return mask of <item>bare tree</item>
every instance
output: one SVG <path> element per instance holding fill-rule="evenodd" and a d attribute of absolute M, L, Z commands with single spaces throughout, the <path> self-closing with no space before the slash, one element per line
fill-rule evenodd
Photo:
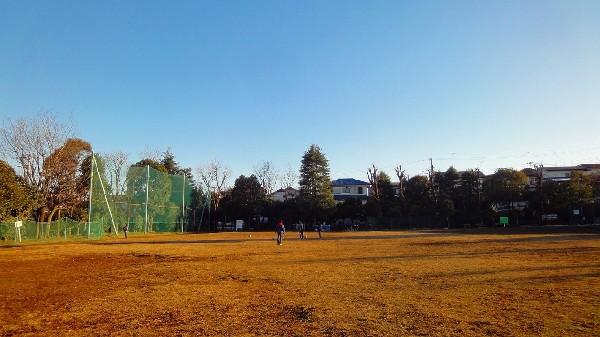
<path fill-rule="evenodd" d="M 56 113 L 52 112 L 41 112 L 31 119 L 23 118 L 15 120 L 9 119 L 5 120 L 4 126 L 0 131 L 0 152 L 7 162 L 14 164 L 22 170 L 22 175 L 26 182 L 37 189 L 41 189 L 44 179 L 43 174 L 44 162 L 46 158 L 64 144 L 67 139 L 74 137 L 75 133 L 72 125 L 66 125 L 59 122 Z"/>
<path fill-rule="evenodd" d="M 380 196 L 378 182 L 378 170 L 375 165 L 374 163 L 371 168 L 373 169 L 369 168 L 367 174 L 369 182 L 371 185 L 373 189 L 373 196 L 376 200 L 380 201 Z"/>
<path fill-rule="evenodd" d="M 128 163 L 128 154 L 121 151 L 117 151 L 109 153 L 103 155 L 110 178 L 113 191 L 114 195 L 120 195 L 124 193 L 126 184 L 126 178 Z"/>
<path fill-rule="evenodd" d="M 405 171 L 403 170 L 401 165 L 400 165 L 395 168 L 396 174 L 399 180 L 399 194 L 400 200 L 404 201 L 405 196 L 404 191 L 404 182 L 408 179 L 406 175 L 405 176 Z"/>
<path fill-rule="evenodd" d="M 58 121 L 57 113 L 51 112 L 40 112 L 34 118 L 7 119 L 0 131 L 0 152 L 9 163 L 13 163 L 21 170 L 23 179 L 35 192 L 35 207 L 39 207 L 38 220 L 42 222 L 46 220 L 46 214 L 50 212 L 49 221 L 56 212 L 63 208 L 74 209 L 82 193 L 86 193 L 82 189 L 80 168 L 85 154 L 91 150 L 89 143 L 74 138 L 74 129 L 72 125 L 64 124 Z"/>
<path fill-rule="evenodd" d="M 212 195 L 211 200 L 214 209 L 218 208 L 220 201 L 224 195 L 228 178 L 232 175 L 230 169 L 217 160 L 213 160 L 210 164 L 200 167 L 197 170 L 198 175 L 201 179 L 205 186 L 207 186 Z"/>
<path fill-rule="evenodd" d="M 147 159 L 157 162 L 160 162 L 163 156 L 164 151 L 163 151 L 158 148 L 150 148 L 146 146 L 146 148 L 138 154 L 140 158 Z"/>
<path fill-rule="evenodd" d="M 300 178 L 298 171 L 293 170 L 290 164 L 288 164 L 288 169 L 282 172 L 279 179 L 281 188 L 285 191 L 284 194 L 284 199 L 287 199 L 291 197 L 296 197 L 291 195 L 290 195 L 292 187 L 297 184 Z"/>
<path fill-rule="evenodd" d="M 275 187 L 278 179 L 276 170 L 272 162 L 268 161 L 264 161 L 264 162 L 254 167 L 254 172 L 259 181 L 259 182 L 264 189 L 267 195 L 269 195 L 274 192 Z"/>

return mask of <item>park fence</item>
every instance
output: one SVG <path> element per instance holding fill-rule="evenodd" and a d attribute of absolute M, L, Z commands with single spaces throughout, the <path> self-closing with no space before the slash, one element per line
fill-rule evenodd
<path fill-rule="evenodd" d="M 191 205 L 192 185 L 190 179 L 184 175 L 172 175 L 157 170 L 149 166 L 137 167 L 130 167 L 127 172 L 124 187 L 120 192 L 112 192 L 120 189 L 112 187 L 102 172 L 103 164 L 98 160 L 94 160 L 95 166 L 90 192 L 90 204 L 89 208 L 90 230 L 97 227 L 102 227 L 104 232 L 110 232 L 119 233 L 126 225 L 130 232 L 148 233 L 153 232 L 183 232 L 187 226 L 188 213 Z"/>
<path fill-rule="evenodd" d="M 99 238 L 103 236 L 103 228 L 101 224 L 75 221 L 70 219 L 63 219 L 50 222 L 20 221 L 21 227 L 16 227 L 14 222 L 6 222 L 0 223 L 0 241 L 7 243 L 24 241 L 45 240 L 70 240 L 78 238 Z"/>
<path fill-rule="evenodd" d="M 107 176 L 102 158 L 94 155 L 92 162 L 92 172 L 88 197 L 88 221 L 77 221 L 66 218 L 50 222 L 19 221 L 20 226 L 16 228 L 15 221 L 0 223 L 0 240 L 7 242 L 23 240 L 84 239 L 97 239 L 107 236 L 120 234 L 126 226 L 131 233 L 145 233 L 184 232 L 187 226 L 188 213 L 190 209 L 192 192 L 192 185 L 190 179 L 184 175 L 172 175 L 157 170 L 149 166 L 137 167 L 130 167 L 126 174 L 125 182 L 119 189 Z"/>

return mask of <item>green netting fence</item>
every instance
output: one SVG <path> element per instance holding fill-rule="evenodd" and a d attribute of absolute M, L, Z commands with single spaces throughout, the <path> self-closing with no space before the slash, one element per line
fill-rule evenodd
<path fill-rule="evenodd" d="M 64 219 L 50 222 L 22 221 L 22 225 L 18 230 L 13 222 L 6 222 L 0 223 L 0 239 L 5 242 L 18 242 L 19 235 L 22 241 L 29 240 L 48 240 L 57 239 L 64 240 L 76 238 L 88 238 L 88 233 L 92 232 L 94 237 L 98 237 L 102 235 L 102 225 L 100 224 L 75 221 L 70 219 Z"/>
<path fill-rule="evenodd" d="M 187 227 L 187 221 L 191 203 L 192 189 L 191 181 L 184 175 L 171 175 L 157 170 L 149 166 L 141 167 L 130 167 L 126 173 L 124 183 L 120 184 L 109 179 L 102 158 L 94 155 L 90 185 L 88 212 L 88 221 L 76 221 L 65 218 L 56 221 L 44 223 L 32 221 L 22 221 L 22 226 L 17 230 L 14 221 L 0 223 L 0 241 L 8 242 L 13 241 L 17 242 L 20 234 L 21 240 L 39 240 L 88 238 L 95 239 L 110 235 L 120 235 L 127 224 L 129 232 L 135 233 L 164 232 L 183 232 Z"/>
<path fill-rule="evenodd" d="M 130 232 L 146 233 L 151 232 L 182 232 L 186 229 L 187 215 L 191 203 L 192 187 L 191 181 L 184 175 L 171 175 L 157 170 L 149 166 L 141 167 L 130 167 L 127 172 L 123 191 L 114 194 L 115 189 L 103 173 L 103 166 L 101 160 L 93 160 L 95 165 L 90 196 L 89 216 L 90 220 L 89 233 L 91 237 L 108 233 L 120 233 L 127 224 Z M 97 228 L 103 228 L 98 232 L 92 232 Z"/>

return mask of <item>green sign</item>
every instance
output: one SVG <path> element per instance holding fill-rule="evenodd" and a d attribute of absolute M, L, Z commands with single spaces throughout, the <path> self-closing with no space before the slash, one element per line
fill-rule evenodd
<path fill-rule="evenodd" d="M 509 218 L 507 217 L 500 217 L 500 223 L 504 225 L 510 224 L 509 223 Z"/>

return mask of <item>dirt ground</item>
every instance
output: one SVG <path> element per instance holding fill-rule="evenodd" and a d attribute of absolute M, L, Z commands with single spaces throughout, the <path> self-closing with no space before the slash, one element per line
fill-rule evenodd
<path fill-rule="evenodd" d="M 98 241 L 39 243 L 0 246 L 0 336 L 600 336 L 600 230 L 541 229 L 519 230 L 501 228 L 489 231 L 416 231 L 324 233 L 324 240 L 318 240 L 313 232 L 303 241 L 293 232 L 285 233 L 283 246 L 276 246 L 273 233 L 175 234 L 104 238 Z"/>

